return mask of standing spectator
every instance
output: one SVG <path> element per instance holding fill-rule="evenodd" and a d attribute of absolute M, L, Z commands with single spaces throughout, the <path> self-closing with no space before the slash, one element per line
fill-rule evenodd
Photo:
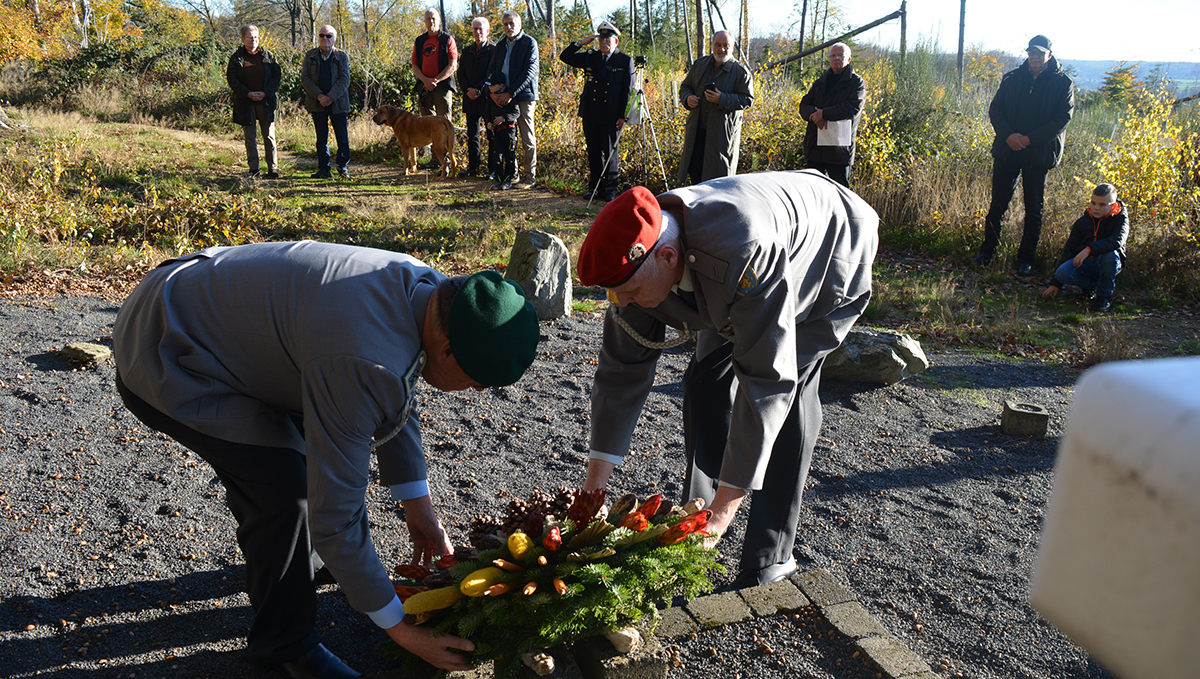
<path fill-rule="evenodd" d="M 453 76 L 458 66 L 458 52 L 454 37 L 441 29 L 441 18 L 434 9 L 426 10 L 424 18 L 426 32 L 416 37 L 411 58 L 414 73 L 418 80 L 418 98 L 421 115 L 426 116 L 435 113 L 439 116 L 449 118 L 456 86 Z"/>
<path fill-rule="evenodd" d="M 808 121 L 804 141 L 804 154 L 807 167 L 819 171 L 848 188 L 851 168 L 854 160 L 856 137 L 865 98 L 865 84 L 863 78 L 854 72 L 851 63 L 851 47 L 839 42 L 830 47 L 829 57 L 830 69 L 815 81 L 800 103 L 800 111 L 803 118 Z M 844 126 L 849 126 L 849 144 L 838 143 L 846 139 L 837 139 Z M 836 135 L 828 142 L 819 139 L 818 129 Z M 828 125 L 834 121 L 833 129 Z"/>
<path fill-rule="evenodd" d="M 522 154 L 518 188 L 531 188 L 536 185 L 537 156 L 534 126 L 534 115 L 538 97 L 539 55 L 537 41 L 522 31 L 521 17 L 516 11 L 508 10 L 501 16 L 506 38 L 498 43 L 493 54 L 491 70 L 499 70 L 504 73 L 507 85 L 504 97 L 517 102 L 519 110 L 518 124 Z"/>
<path fill-rule="evenodd" d="M 1043 297 L 1056 297 L 1063 284 L 1079 286 L 1086 297 L 1091 298 L 1093 311 L 1105 312 L 1110 310 L 1115 289 L 1115 279 L 1122 269 L 1125 258 L 1125 248 L 1130 226 L 1127 212 L 1117 197 L 1116 186 L 1104 182 L 1095 187 L 1088 207 L 1073 225 L 1063 250 L 1052 282 L 1044 292 Z"/>
<path fill-rule="evenodd" d="M 328 138 L 330 124 L 332 124 L 337 143 L 336 165 L 339 176 L 349 179 L 348 164 L 350 160 L 350 151 L 348 135 L 348 115 L 350 108 L 348 89 L 350 81 L 349 60 L 345 52 L 335 48 L 337 32 L 331 25 L 324 25 L 318 31 L 319 47 L 309 50 L 306 54 L 302 71 L 302 85 L 306 93 L 305 106 L 312 116 L 314 121 L 318 159 L 318 169 L 311 178 L 331 178 Z"/>
<path fill-rule="evenodd" d="M 734 37 L 727 31 L 718 31 L 712 37 L 712 54 L 696 60 L 680 86 L 679 97 L 684 108 L 690 111 L 686 125 L 684 144 L 677 181 L 682 185 L 687 183 L 690 175 L 691 183 L 699 183 L 712 178 L 736 175 L 739 153 L 742 110 L 749 108 L 753 101 L 753 88 L 750 74 L 733 56 Z"/>
<path fill-rule="evenodd" d="M 614 25 L 604 20 L 598 26 L 595 33 L 570 43 L 560 56 L 562 62 L 585 71 L 585 84 L 580 100 L 579 108 L 587 149 L 590 175 L 589 193 L 601 195 L 607 202 L 618 196 L 619 160 L 616 156 L 619 133 L 627 122 L 627 111 L 634 72 L 633 58 L 617 49 L 620 33 Z M 581 52 L 582 48 L 595 40 L 600 49 Z"/>
<path fill-rule="evenodd" d="M 277 94 L 281 81 L 281 69 L 275 57 L 259 45 L 259 30 L 254 24 L 241 27 L 241 38 L 243 45 L 229 59 L 226 75 L 227 82 L 232 92 L 233 121 L 243 127 L 250 177 L 259 177 L 260 167 L 256 127 L 261 127 L 268 167 L 267 179 L 279 179 L 274 119 L 277 108 Z"/>
<path fill-rule="evenodd" d="M 484 131 L 490 147 L 492 136 L 489 126 L 481 125 L 487 112 L 488 99 L 483 84 L 488 75 L 495 44 L 489 40 L 490 24 L 486 17 L 476 17 L 472 23 L 472 30 L 475 40 L 474 44 L 465 47 L 461 52 L 457 77 L 464 96 L 462 105 L 467 127 L 468 167 L 458 175 L 464 177 L 475 175 L 478 171 L 481 164 L 480 132 Z"/>
<path fill-rule="evenodd" d="M 489 92 L 486 117 L 491 141 L 489 145 L 489 171 L 495 177 L 494 189 L 507 190 L 512 189 L 516 166 L 517 122 L 519 115 L 519 105 L 506 92 L 506 79 L 503 71 L 495 70 L 484 84 Z"/>
<path fill-rule="evenodd" d="M 989 109 L 989 116 L 996 135 L 991 152 L 994 159 L 991 206 L 985 220 L 985 235 L 977 255 L 968 260 L 968 264 L 989 264 L 999 242 L 1003 220 L 1016 189 L 1018 178 L 1022 179 L 1025 208 L 1024 230 L 1017 256 L 1017 273 L 1022 276 L 1031 276 L 1042 226 L 1045 185 L 1048 171 L 1058 165 L 1062 159 L 1066 129 L 1072 117 L 1074 104 L 1073 82 L 1053 56 L 1049 38 L 1038 34 L 1029 41 L 1027 49 L 1028 59 L 1019 67 L 1005 74 Z"/>

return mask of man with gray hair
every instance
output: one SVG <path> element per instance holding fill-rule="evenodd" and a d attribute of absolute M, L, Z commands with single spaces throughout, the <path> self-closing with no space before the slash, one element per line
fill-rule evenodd
<path fill-rule="evenodd" d="M 800 114 L 807 122 L 804 143 L 804 154 L 807 167 L 821 172 L 848 188 L 851 166 L 854 160 L 856 137 L 865 99 L 865 83 L 862 77 L 855 73 L 851 64 L 851 47 L 839 42 L 831 47 L 829 53 L 830 68 L 814 82 L 800 103 Z"/>
<path fill-rule="evenodd" d="M 518 122 L 519 138 L 522 152 L 519 158 L 520 166 L 520 177 L 515 185 L 519 188 L 533 188 L 536 184 L 537 159 L 534 117 L 538 96 L 538 82 L 540 67 L 538 47 L 536 40 L 522 31 L 522 24 L 520 14 L 510 9 L 501 16 L 506 38 L 498 43 L 494 51 L 490 71 L 500 70 L 504 75 L 507 86 L 498 105 L 504 106 L 513 101 L 517 102 L 519 111 Z"/>
<path fill-rule="evenodd" d="M 268 167 L 267 179 L 279 179 L 274 121 L 277 107 L 277 95 L 281 82 L 281 69 L 275 57 L 259 44 L 259 28 L 251 24 L 242 27 L 240 33 L 243 45 L 230 57 L 227 67 L 226 78 L 232 94 L 233 121 L 243 127 L 250 177 L 258 177 L 260 170 L 256 126 L 261 127 Z"/>
<path fill-rule="evenodd" d="M 736 175 L 739 154 L 742 111 L 750 107 L 753 101 L 753 87 L 750 74 L 732 55 L 735 41 L 730 31 L 719 31 L 712 36 L 712 53 L 695 61 L 679 88 L 680 103 L 690 112 L 687 119 L 684 142 L 677 180 L 679 184 L 698 183 L 717 177 Z"/>
<path fill-rule="evenodd" d="M 350 159 L 350 150 L 348 134 L 348 116 L 350 105 L 348 90 L 350 81 L 349 59 L 345 52 L 336 48 L 337 30 L 329 24 L 318 29 L 319 46 L 307 52 L 303 61 L 301 82 L 305 93 L 305 107 L 312 115 L 316 132 L 318 168 L 311 178 L 332 178 L 328 142 L 329 128 L 332 124 L 338 147 L 336 161 L 338 175 L 349 180 L 348 164 Z"/>
<path fill-rule="evenodd" d="M 818 390 L 822 360 L 840 344 L 870 299 L 872 262 L 876 252 L 878 216 L 860 197 L 813 170 L 723 177 L 656 196 L 639 186 L 608 203 L 595 220 L 579 252 L 578 271 L 581 284 L 607 287 L 610 300 L 592 392 L 591 448 L 585 490 L 601 489 L 630 449 L 635 426 L 654 381 L 656 362 L 663 349 L 682 344 L 693 330 L 697 347 L 683 379 L 684 449 L 689 464 L 682 499 L 703 498 L 713 512 L 708 529 L 718 536 L 728 529 L 747 491 L 754 493 L 734 589 L 776 582 L 798 570 L 793 555 L 802 494 L 822 416 Z M 680 330 L 681 339 L 663 342 L 667 325 Z"/>

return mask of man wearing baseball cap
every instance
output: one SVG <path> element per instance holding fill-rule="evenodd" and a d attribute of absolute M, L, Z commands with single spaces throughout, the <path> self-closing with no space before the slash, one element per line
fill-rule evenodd
<path fill-rule="evenodd" d="M 968 260 L 968 264 L 989 265 L 999 243 L 1002 224 L 1020 177 L 1022 182 L 1025 208 L 1023 233 L 1016 259 L 1017 273 L 1022 276 L 1032 275 L 1042 226 L 1045 188 L 1048 172 L 1062 161 L 1066 130 L 1073 115 L 1074 101 L 1073 82 L 1053 56 L 1051 42 L 1046 36 L 1038 35 L 1030 39 L 1027 48 L 1027 60 L 1016 69 L 1005 74 L 989 108 L 989 116 L 996 135 L 991 151 L 994 161 L 991 204 L 985 220 L 984 238 L 977 255 Z"/>
<path fill-rule="evenodd" d="M 371 541 L 365 499 L 372 453 L 377 457 L 380 481 L 403 506 L 417 562 L 453 551 L 432 505 L 414 403 L 419 378 L 443 391 L 502 386 L 515 382 L 534 360 L 539 333 L 536 312 L 518 285 L 491 271 L 449 279 L 411 256 L 373 249 L 306 241 L 212 248 L 165 262 L 149 273 L 121 307 L 113 331 L 117 389 L 127 407 L 146 425 L 170 436 L 208 462 L 224 485 L 246 565 L 247 592 L 255 614 L 246 643 L 249 659 L 296 677 L 359 677 L 321 644 L 316 627 L 315 570 L 340 584 L 351 605 L 367 615 L 395 641 L 441 669 L 467 669 L 456 650 L 470 650 L 471 642 L 402 623 L 403 611 Z"/>
<path fill-rule="evenodd" d="M 822 417 L 818 389 L 822 359 L 840 344 L 870 299 L 872 261 L 876 252 L 878 216 L 861 198 L 815 170 L 750 174 L 721 178 L 656 196 L 637 186 L 604 206 L 579 251 L 578 273 L 582 284 L 607 287 L 611 304 L 606 313 L 601 351 L 592 390 L 592 424 L 586 489 L 602 488 L 629 450 L 634 428 L 654 379 L 656 361 L 662 349 L 678 342 L 663 342 L 667 325 L 685 334 L 696 330 L 696 350 L 684 378 L 683 427 L 689 467 L 683 498 L 704 497 L 713 513 L 708 529 L 719 534 L 727 530 L 747 492 L 754 493 L 734 589 L 782 580 L 798 569 L 793 554 L 802 493 Z"/>
<path fill-rule="evenodd" d="M 627 121 L 630 92 L 636 74 L 632 58 L 617 49 L 620 33 L 614 25 L 607 21 L 603 21 L 598 25 L 595 33 L 570 43 L 560 55 L 560 60 L 573 67 L 585 70 L 585 82 L 578 111 L 581 118 L 587 150 L 590 177 L 588 191 L 600 196 L 605 200 L 612 200 L 617 195 L 620 160 L 616 157 L 619 133 Z M 594 41 L 598 43 L 599 50 L 580 51 Z"/>

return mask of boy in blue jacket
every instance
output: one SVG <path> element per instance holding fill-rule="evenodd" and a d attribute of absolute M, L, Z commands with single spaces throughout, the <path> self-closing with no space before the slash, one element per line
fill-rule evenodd
<path fill-rule="evenodd" d="M 1082 289 L 1085 296 L 1092 299 L 1092 311 L 1103 312 L 1110 311 L 1115 287 L 1115 279 L 1122 269 L 1126 257 L 1125 248 L 1129 230 L 1128 212 L 1117 198 L 1116 186 L 1103 182 L 1095 187 L 1087 210 L 1073 225 L 1061 255 L 1051 283 L 1043 293 L 1043 297 L 1054 298 L 1063 285 L 1076 285 Z"/>

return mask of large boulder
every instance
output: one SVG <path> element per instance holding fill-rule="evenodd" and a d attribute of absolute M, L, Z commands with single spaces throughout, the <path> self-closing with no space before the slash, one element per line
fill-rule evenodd
<path fill-rule="evenodd" d="M 533 304 L 541 320 L 555 319 L 570 314 L 572 297 L 572 279 L 569 253 L 563 241 L 555 236 L 538 230 L 522 230 L 517 233 L 506 272 L 505 277 L 521 284 L 527 297 Z"/>
<path fill-rule="evenodd" d="M 822 372 L 822 377 L 846 381 L 866 382 L 890 385 L 923 371 L 930 365 L 919 343 L 908 335 L 892 331 L 853 328 L 840 347 L 826 357 Z"/>

